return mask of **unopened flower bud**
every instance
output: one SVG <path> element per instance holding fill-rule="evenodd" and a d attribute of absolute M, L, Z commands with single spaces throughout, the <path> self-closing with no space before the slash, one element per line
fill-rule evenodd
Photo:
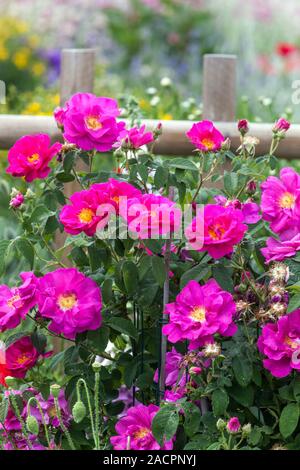
<path fill-rule="evenodd" d="M 25 194 L 25 199 L 27 200 L 34 199 L 35 197 L 35 193 L 29 188 L 28 188 Z"/>
<path fill-rule="evenodd" d="M 160 121 L 157 126 L 154 130 L 153 132 L 154 140 L 156 140 L 161 134 L 162 136 L 162 124 Z"/>
<path fill-rule="evenodd" d="M 283 118 L 280 118 L 275 124 L 273 128 L 273 133 L 277 134 L 278 133 L 285 133 L 289 130 L 290 126 L 290 122 Z"/>
<path fill-rule="evenodd" d="M 39 433 L 39 425 L 37 420 L 34 416 L 29 414 L 26 419 L 26 426 L 29 433 L 34 435 L 38 435 Z"/>
<path fill-rule="evenodd" d="M 59 397 L 60 389 L 61 389 L 60 385 L 56 384 L 54 384 L 50 386 L 50 391 L 52 395 L 54 398 L 58 398 Z"/>
<path fill-rule="evenodd" d="M 7 387 L 12 388 L 17 387 L 17 382 L 16 378 L 10 376 L 6 376 L 5 378 L 5 382 L 7 386 Z"/>
<path fill-rule="evenodd" d="M 242 432 L 244 436 L 246 436 L 250 434 L 252 429 L 251 423 L 249 423 L 245 425 L 242 428 Z"/>
<path fill-rule="evenodd" d="M 238 129 L 241 135 L 244 136 L 249 132 L 249 125 L 247 120 L 245 119 L 240 119 L 238 123 Z"/>
<path fill-rule="evenodd" d="M 222 142 L 221 146 L 221 150 L 225 151 L 229 151 L 231 146 L 231 140 L 228 138 L 227 138 Z"/>
<path fill-rule="evenodd" d="M 20 192 L 18 192 L 18 193 L 13 196 L 12 196 L 10 201 L 9 206 L 14 209 L 20 208 L 23 204 L 25 199 L 23 194 Z"/>
<path fill-rule="evenodd" d="M 74 406 L 72 410 L 72 415 L 76 423 L 79 423 L 85 418 L 86 414 L 86 408 L 83 402 L 81 401 L 77 401 Z"/>
<path fill-rule="evenodd" d="M 222 419 L 218 419 L 218 422 L 217 420 L 216 426 L 219 431 L 223 431 L 226 427 L 226 422 Z"/>
<path fill-rule="evenodd" d="M 201 372 L 202 371 L 201 367 L 191 367 L 189 370 L 190 375 L 199 375 Z"/>
<path fill-rule="evenodd" d="M 246 188 L 246 192 L 251 195 L 255 194 L 257 187 L 256 182 L 252 180 L 249 182 L 248 183 Z"/>
<path fill-rule="evenodd" d="M 231 417 L 226 426 L 229 433 L 230 433 L 234 434 L 239 432 L 241 428 L 241 425 L 239 421 L 238 417 Z"/>
<path fill-rule="evenodd" d="M 93 370 L 95 373 L 100 371 L 101 367 L 101 363 L 99 361 L 95 360 L 92 365 Z"/>

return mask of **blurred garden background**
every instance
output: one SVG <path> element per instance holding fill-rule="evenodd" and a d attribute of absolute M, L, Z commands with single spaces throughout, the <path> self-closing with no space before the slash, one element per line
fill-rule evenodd
<path fill-rule="evenodd" d="M 96 92 L 120 97 L 124 93 L 134 94 L 139 101 L 145 116 L 167 119 L 183 118 L 193 120 L 201 114 L 201 66 L 203 53 L 237 53 L 239 68 L 239 100 L 238 115 L 256 121 L 271 121 L 284 112 L 296 120 L 300 120 L 300 110 L 294 108 L 291 101 L 292 83 L 300 75 L 300 35 L 299 31 L 300 5 L 299 0 L 287 0 L 283 3 L 278 0 L 190 0 L 0 0 L 0 78 L 7 83 L 7 104 L 0 107 L 1 113 L 50 114 L 59 101 L 58 88 L 61 49 L 67 47 L 96 47 L 98 52 Z"/>
<path fill-rule="evenodd" d="M 122 98 L 133 95 L 145 118 L 201 120 L 202 59 L 204 53 L 217 53 L 236 54 L 238 58 L 238 97 L 237 118 L 246 118 L 253 122 L 272 122 L 281 115 L 294 122 L 300 122 L 300 106 L 292 104 L 293 82 L 300 78 L 300 0 L 247 0 L 141 0 L 0 0 L 0 79 L 6 83 L 6 104 L 0 104 L 0 114 L 51 115 L 60 102 L 59 91 L 60 57 L 62 48 L 96 48 L 98 56 L 95 83 L 95 94 L 113 96 L 122 104 Z M 4 172 L 7 152 L 0 152 L 2 173 L 0 180 L 0 237 L 5 239 L 15 236 L 16 222 L 8 207 L 11 188 L 11 182 Z"/>

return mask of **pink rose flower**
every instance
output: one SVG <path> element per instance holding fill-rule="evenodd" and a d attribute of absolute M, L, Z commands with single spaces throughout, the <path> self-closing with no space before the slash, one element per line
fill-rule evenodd
<path fill-rule="evenodd" d="M 299 225 L 294 227 L 294 228 L 281 233 L 278 240 L 271 237 L 267 239 L 267 246 L 261 250 L 262 253 L 266 260 L 266 263 L 269 263 L 273 261 L 281 261 L 287 258 L 293 257 L 300 249 L 300 235 L 299 231 L 300 223 Z"/>
<path fill-rule="evenodd" d="M 7 168 L 6 172 L 11 174 L 15 177 L 24 177 L 27 182 L 31 182 L 36 179 L 43 179 L 47 177 L 51 170 L 49 166 L 50 161 L 58 154 L 61 149 L 62 145 L 57 142 L 50 146 L 50 137 L 45 134 L 38 134 L 36 135 L 28 135 L 21 138 L 13 145 L 8 154 L 9 167 Z"/>
<path fill-rule="evenodd" d="M 233 417 L 228 421 L 227 426 L 226 426 L 229 433 L 237 433 L 240 431 L 241 427 L 241 425 L 238 418 L 237 417 Z"/>
<path fill-rule="evenodd" d="M 115 428 L 118 435 L 111 437 L 110 441 L 113 446 L 114 450 L 127 450 L 128 446 L 128 437 L 130 437 L 130 450 L 173 450 L 173 440 L 169 441 L 160 446 L 155 439 L 152 433 L 152 421 L 159 409 L 159 407 L 151 404 L 147 406 L 143 405 L 139 405 L 132 407 L 128 410 L 127 415 L 119 420 L 116 425 Z"/>
<path fill-rule="evenodd" d="M 41 356 L 45 357 L 49 356 L 52 352 L 41 355 L 34 346 L 29 336 L 25 336 L 11 344 L 5 351 L 6 363 L 7 369 L 9 370 L 10 376 L 18 378 L 25 378 L 27 371 L 34 367 L 38 360 Z"/>
<path fill-rule="evenodd" d="M 116 119 L 120 113 L 117 102 L 112 99 L 104 97 L 98 97 L 89 93 L 79 93 L 72 96 L 65 106 L 63 114 L 59 114 L 59 119 L 61 119 L 64 130 L 64 137 L 67 142 L 72 143 L 76 145 L 83 150 L 87 151 L 96 150 L 100 152 L 105 152 L 111 150 L 119 135 L 126 125 L 123 121 L 118 123 Z"/>
<path fill-rule="evenodd" d="M 204 345 L 204 344 L 213 342 L 213 335 L 218 333 L 224 336 L 233 336 L 238 328 L 234 323 L 233 319 L 236 313 L 236 306 L 231 294 L 221 289 L 217 282 L 211 278 L 204 286 L 200 286 L 196 281 L 190 281 L 177 296 L 175 302 L 166 305 L 165 314 L 169 314 L 169 323 L 163 327 L 163 332 L 171 343 L 176 343 L 186 339 L 190 341 L 189 349 L 193 350 Z"/>
<path fill-rule="evenodd" d="M 102 227 L 103 228 L 107 225 L 110 212 L 114 210 L 107 193 L 91 189 L 75 192 L 70 198 L 70 204 L 63 206 L 59 216 L 60 222 L 64 225 L 64 229 L 68 234 L 76 235 L 82 232 L 89 236 L 93 236 L 98 228 Z M 99 215 L 98 207 L 104 207 L 104 212 Z"/>
<path fill-rule="evenodd" d="M 284 231 L 298 223 L 300 219 L 300 175 L 291 168 L 285 167 L 280 172 L 280 178 L 269 176 L 264 183 L 261 184 L 262 194 L 261 206 L 263 219 L 269 222 L 272 230 L 276 233 L 280 233 Z"/>
<path fill-rule="evenodd" d="M 247 225 L 244 224 L 244 216 L 243 212 L 230 206 L 224 207 L 217 205 L 209 205 L 204 206 L 203 213 L 194 218 L 191 224 L 185 229 L 185 234 L 191 248 L 200 251 L 207 251 L 209 255 L 215 259 L 231 254 L 235 245 L 236 245 L 242 240 L 247 229 Z"/>
<path fill-rule="evenodd" d="M 133 239 L 135 237 L 139 239 L 157 238 L 162 235 L 165 235 L 178 230 L 181 224 L 181 209 L 176 206 L 174 202 L 167 198 L 159 195 L 149 194 L 145 194 L 138 198 L 133 198 L 127 201 L 127 207 L 120 207 L 120 215 L 128 222 L 128 230 Z"/>
<path fill-rule="evenodd" d="M 125 149 L 136 150 L 154 141 L 154 136 L 152 132 L 145 132 L 146 125 L 139 127 L 141 128 L 136 127 L 129 129 L 130 130 L 125 129 L 121 132 L 116 143 L 114 145 L 115 149 L 121 147 Z"/>
<path fill-rule="evenodd" d="M 257 344 L 259 351 L 268 358 L 263 360 L 264 367 L 274 376 L 279 378 L 286 377 L 293 369 L 300 370 L 300 309 L 298 309 L 289 314 L 281 317 L 276 323 L 272 323 L 266 324 L 263 328 Z"/>
<path fill-rule="evenodd" d="M 225 141 L 225 137 L 215 128 L 213 122 L 205 120 L 192 125 L 192 127 L 186 134 L 190 141 L 194 144 L 196 148 L 204 152 L 216 152 L 220 150 L 223 142 Z"/>
<path fill-rule="evenodd" d="M 33 273 L 21 273 L 20 276 L 23 282 L 23 284 L 19 287 L 12 288 L 12 289 L 5 285 L 0 285 L 0 332 L 15 328 L 19 325 L 29 311 L 36 303 L 35 293 L 37 280 Z"/>
<path fill-rule="evenodd" d="M 38 305 L 41 316 L 51 320 L 49 328 L 53 332 L 64 335 L 67 339 L 75 339 L 76 335 L 85 331 L 98 329 L 101 325 L 102 320 L 101 315 L 102 300 L 101 295 L 101 291 L 95 281 L 85 276 L 75 268 L 65 268 L 51 272 L 40 278 L 38 288 Z"/>

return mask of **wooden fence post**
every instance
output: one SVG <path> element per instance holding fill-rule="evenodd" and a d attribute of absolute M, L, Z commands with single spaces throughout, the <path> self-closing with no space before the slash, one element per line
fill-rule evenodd
<path fill-rule="evenodd" d="M 203 75 L 203 118 L 209 120 L 223 122 L 233 122 L 236 118 L 236 98 L 237 76 L 237 59 L 235 55 L 212 54 L 204 54 Z M 230 169 L 230 162 L 226 161 L 224 165 L 219 169 L 223 172 Z M 218 187 L 220 183 L 208 183 L 208 186 Z"/>
<path fill-rule="evenodd" d="M 61 56 L 61 68 L 60 91 L 60 99 L 62 107 L 68 99 L 74 94 L 80 92 L 93 92 L 94 84 L 95 54 L 96 53 L 95 49 L 63 49 Z"/>
<path fill-rule="evenodd" d="M 235 120 L 236 110 L 236 83 L 237 81 L 236 66 L 237 61 L 236 56 L 232 55 L 212 54 L 206 54 L 204 57 L 203 80 L 203 117 L 208 120 L 226 122 L 231 122 Z"/>

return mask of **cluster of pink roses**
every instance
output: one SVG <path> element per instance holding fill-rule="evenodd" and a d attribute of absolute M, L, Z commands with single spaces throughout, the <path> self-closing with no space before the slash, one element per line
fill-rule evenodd
<path fill-rule="evenodd" d="M 4 285 L 0 286 L 0 331 L 16 328 L 34 306 L 38 308 L 38 315 L 46 319 L 50 319 L 49 329 L 57 334 L 61 334 L 70 339 L 74 339 L 77 334 L 89 330 L 95 330 L 101 326 L 101 291 L 96 282 L 84 275 L 74 268 L 62 268 L 38 278 L 31 272 L 21 274 L 23 284 L 19 287 L 11 289 Z"/>
<path fill-rule="evenodd" d="M 57 108 L 54 113 L 57 124 L 63 131 L 63 136 L 66 142 L 72 144 L 85 151 L 93 151 L 106 152 L 119 147 L 129 150 L 135 150 L 154 141 L 154 136 L 152 132 L 146 132 L 145 126 L 126 129 L 125 122 L 118 122 L 117 118 L 120 114 L 117 101 L 111 98 L 99 97 L 89 93 L 79 93 L 72 96 L 67 102 L 63 108 Z M 16 177 L 24 177 L 27 182 L 31 182 L 36 179 L 43 179 L 47 177 L 51 170 L 49 165 L 52 159 L 62 151 L 62 145 L 56 142 L 51 146 L 50 137 L 44 133 L 34 135 L 27 135 L 19 139 L 10 150 L 8 156 L 9 166 L 6 171 Z"/>
<path fill-rule="evenodd" d="M 97 230 L 101 230 L 107 225 L 111 215 L 119 215 L 128 223 L 128 229 L 132 236 L 136 235 L 137 238 L 143 239 L 158 235 L 162 235 L 175 230 L 181 222 L 180 216 L 181 212 L 176 208 L 175 203 L 163 196 L 151 194 L 144 194 L 129 183 L 110 178 L 107 183 L 98 183 L 91 186 L 88 190 L 84 190 L 73 194 L 70 199 L 71 204 L 64 206 L 60 214 L 60 220 L 64 227 L 66 232 L 75 235 L 83 232 L 89 236 L 93 236 Z"/>

